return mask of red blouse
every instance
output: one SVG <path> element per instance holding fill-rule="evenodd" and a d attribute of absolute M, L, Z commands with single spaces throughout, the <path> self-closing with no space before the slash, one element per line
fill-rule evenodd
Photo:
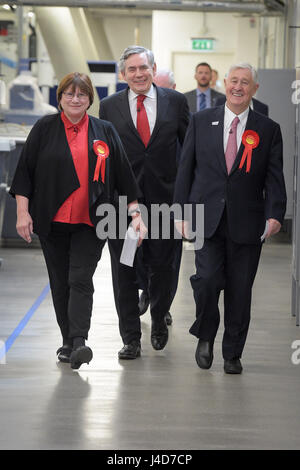
<path fill-rule="evenodd" d="M 67 198 L 59 209 L 52 221 L 73 224 L 81 223 L 93 226 L 89 214 L 88 178 L 89 167 L 88 164 L 88 128 L 89 118 L 86 113 L 78 124 L 73 124 L 65 115 L 63 111 L 61 114 L 61 118 L 64 124 L 67 139 L 73 160 L 76 172 L 81 186 L 76 190 Z"/>

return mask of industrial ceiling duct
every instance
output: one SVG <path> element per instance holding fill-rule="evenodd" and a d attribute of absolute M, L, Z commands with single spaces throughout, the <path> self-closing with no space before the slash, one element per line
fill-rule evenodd
<path fill-rule="evenodd" d="M 63 6 L 68 7 L 116 8 L 158 10 L 200 11 L 213 12 L 230 12 L 256 14 L 278 14 L 283 14 L 285 10 L 285 4 L 280 0 L 268 0 L 253 2 L 234 1 L 184 0 L 20 0 L 10 1 L 0 0 L 0 4 L 18 5 L 25 6 L 41 6 L 54 7 Z"/>

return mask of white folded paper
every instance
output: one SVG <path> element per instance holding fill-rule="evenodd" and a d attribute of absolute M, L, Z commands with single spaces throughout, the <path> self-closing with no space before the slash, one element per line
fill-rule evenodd
<path fill-rule="evenodd" d="M 263 233 L 260 238 L 262 243 L 263 239 L 264 240 L 268 231 L 269 225 L 268 221 L 266 221 L 265 229 Z"/>
<path fill-rule="evenodd" d="M 136 251 L 139 238 L 139 232 L 135 232 L 135 231 L 132 226 L 129 226 L 126 233 L 125 238 L 123 245 L 122 252 L 120 258 L 120 263 L 132 267 L 134 262 L 134 259 Z"/>

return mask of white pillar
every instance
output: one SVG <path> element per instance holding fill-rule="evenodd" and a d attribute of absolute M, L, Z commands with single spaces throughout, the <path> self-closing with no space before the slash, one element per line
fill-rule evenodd
<path fill-rule="evenodd" d="M 84 55 L 87 61 L 99 61 L 99 55 L 95 43 L 93 35 L 91 33 L 84 10 L 83 8 L 71 8 L 70 12 L 82 47 Z"/>
<path fill-rule="evenodd" d="M 39 7 L 35 9 L 37 21 L 40 28 L 58 81 L 60 81 L 63 77 L 69 73 L 77 71 L 81 73 L 85 73 L 89 75 L 89 70 L 83 48 L 73 20 L 69 8 L 61 7 Z M 89 111 L 90 115 L 98 116 L 99 110 L 99 98 L 95 89 L 95 100 Z"/>
<path fill-rule="evenodd" d="M 98 60 L 105 61 L 113 61 L 114 59 L 112 51 L 106 34 L 104 29 L 103 22 L 102 18 L 95 19 L 92 15 L 90 11 L 85 9 L 84 14 L 90 31 L 93 38 L 94 44 L 97 50 L 99 58 Z"/>

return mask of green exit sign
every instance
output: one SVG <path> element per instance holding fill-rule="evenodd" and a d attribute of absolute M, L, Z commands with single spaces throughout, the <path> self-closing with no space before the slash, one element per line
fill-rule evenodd
<path fill-rule="evenodd" d="M 192 50 L 203 51 L 213 51 L 214 49 L 214 39 L 206 38 L 192 38 Z"/>

